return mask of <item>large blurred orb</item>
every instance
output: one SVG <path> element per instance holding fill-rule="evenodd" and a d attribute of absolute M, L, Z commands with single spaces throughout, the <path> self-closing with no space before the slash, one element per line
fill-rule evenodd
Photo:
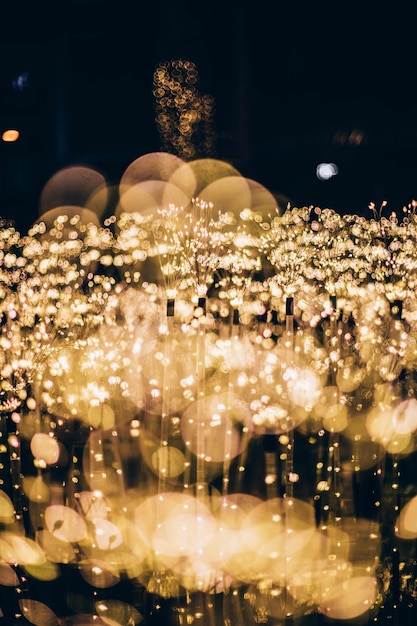
<path fill-rule="evenodd" d="M 396 433 L 401 435 L 414 433 L 417 429 L 417 401 L 414 397 L 403 401 L 395 408 L 393 414 L 393 421 Z"/>
<path fill-rule="evenodd" d="M 247 545 L 261 554 L 269 558 L 275 559 L 282 557 L 288 560 L 290 556 L 294 556 L 302 550 L 305 550 L 316 532 L 313 507 L 309 504 L 297 499 L 275 498 L 259 504 L 248 514 L 242 528 L 243 535 Z"/>
<path fill-rule="evenodd" d="M 0 524 L 10 524 L 14 522 L 14 514 L 15 512 L 14 505 L 10 497 L 2 490 L 0 492 Z"/>
<path fill-rule="evenodd" d="M 403 418 L 402 413 L 406 415 L 406 404 L 400 410 L 394 408 L 390 403 L 381 403 L 370 410 L 366 418 L 366 426 L 371 438 L 380 442 L 389 453 L 403 453 L 408 451 L 411 440 L 411 432 L 406 432 L 408 427 L 406 417 Z M 414 421 L 412 407 L 410 411 L 412 423 Z M 398 414 L 395 416 L 395 410 Z"/>
<path fill-rule="evenodd" d="M 180 188 L 184 188 L 184 181 L 194 182 L 194 189 L 189 188 L 190 197 L 199 197 L 201 192 L 210 184 L 221 178 L 235 176 L 241 177 L 240 172 L 227 162 L 216 159 L 204 158 L 188 162 L 174 172 L 170 179 L 171 183 L 176 185 Z M 193 181 L 190 172 L 192 172 L 194 179 Z"/>
<path fill-rule="evenodd" d="M 234 175 L 232 176 L 225 176 L 210 183 L 199 193 L 199 199 L 203 202 L 210 203 L 214 206 L 216 211 L 223 213 L 231 212 L 238 216 L 243 209 L 251 208 L 251 191 L 246 179 L 240 176 Z"/>
<path fill-rule="evenodd" d="M 77 165 L 63 169 L 54 174 L 45 185 L 41 194 L 39 212 L 42 215 L 51 210 L 62 206 L 71 205 L 80 207 L 84 207 L 89 205 L 92 196 L 100 190 L 102 194 L 102 201 L 99 206 L 97 203 L 91 203 L 91 210 L 94 206 L 99 212 L 107 202 L 106 185 L 106 181 L 103 175 L 93 168 Z"/>
<path fill-rule="evenodd" d="M 183 473 L 186 466 L 186 460 L 184 454 L 177 448 L 173 446 L 160 446 L 152 455 L 152 469 L 157 473 L 168 478 L 178 477 Z"/>
<path fill-rule="evenodd" d="M 59 539 L 51 532 L 45 529 L 46 530 L 38 530 L 36 534 L 36 541 L 43 548 L 48 560 L 54 563 L 70 563 L 75 557 L 76 551 L 70 542 Z"/>
<path fill-rule="evenodd" d="M 93 587 L 104 589 L 105 588 L 112 587 L 119 583 L 120 577 L 118 570 L 109 563 L 104 560 L 98 559 L 86 559 L 79 562 L 79 571 L 81 576 L 87 583 Z"/>
<path fill-rule="evenodd" d="M 19 580 L 13 568 L 8 563 L 2 562 L 0 565 L 0 585 L 7 587 L 17 587 L 19 583 Z"/>
<path fill-rule="evenodd" d="M 152 181 L 144 181 L 128 187 L 121 187 L 119 203 L 115 212 L 117 218 L 122 212 L 131 213 L 139 213 L 143 215 L 153 215 L 157 216 L 159 211 L 164 209 L 167 210 L 172 205 L 179 207 L 186 207 L 189 203 L 189 199 L 183 191 L 174 184 L 162 181 L 150 180 Z"/>
<path fill-rule="evenodd" d="M 371 610 L 377 598 L 377 586 L 375 576 L 356 576 L 335 584 L 319 605 L 319 609 L 328 619 L 347 620 L 355 619 Z"/>
<path fill-rule="evenodd" d="M 21 598 L 19 601 L 19 607 L 24 617 L 28 622 L 37 626 L 54 626 L 60 622 L 56 614 L 45 604 L 36 600 L 28 598 Z"/>
<path fill-rule="evenodd" d="M 98 616 L 102 618 L 105 624 L 111 626 L 117 626 L 121 623 L 126 624 L 139 624 L 143 619 L 141 615 L 134 606 L 123 601 L 114 599 L 108 600 L 101 599 L 96 602 L 95 606 Z M 123 621 L 119 622 L 121 618 Z"/>
<path fill-rule="evenodd" d="M 399 538 L 406 540 L 412 540 L 417 538 L 417 496 L 414 496 L 410 501 L 405 504 L 398 517 L 396 525 L 397 532 L 396 533 Z"/>
<path fill-rule="evenodd" d="M 30 448 L 33 455 L 36 459 L 41 459 L 48 465 L 56 464 L 59 458 L 60 450 L 58 440 L 46 433 L 35 433 L 30 443 Z"/>
<path fill-rule="evenodd" d="M 155 547 L 155 541 L 161 548 L 163 543 L 161 532 L 156 537 L 155 533 L 157 528 L 163 528 L 165 532 L 170 534 L 174 531 L 170 526 L 170 520 L 177 519 L 184 515 L 190 521 L 189 515 L 211 520 L 212 516 L 206 505 L 192 496 L 183 493 L 171 492 L 155 495 L 145 499 L 134 509 L 134 519 L 137 531 L 141 539 L 145 545 Z M 166 545 L 166 556 L 173 551 L 176 552 L 181 546 L 183 541 L 185 553 L 196 548 L 185 532 L 184 535 L 176 539 L 173 546 Z M 201 537 L 202 543 L 207 542 L 208 538 Z"/>
<path fill-rule="evenodd" d="M 87 526 L 83 518 L 74 510 L 67 506 L 55 504 L 46 508 L 45 513 L 45 521 L 47 528 L 53 535 L 53 536 L 61 541 L 73 543 L 84 540 L 88 534 Z"/>
<path fill-rule="evenodd" d="M 35 541 L 27 537 L 17 535 L 10 533 L 7 538 L 14 554 L 14 561 L 13 565 L 21 564 L 25 566 L 43 566 L 47 564 L 45 553 Z M 5 556 L 7 561 L 7 550 Z"/>
<path fill-rule="evenodd" d="M 168 183 L 176 170 L 184 165 L 184 161 L 179 157 L 169 153 L 163 152 L 151 152 L 143 155 L 131 162 L 122 175 L 120 181 L 121 187 L 126 187 L 133 186 L 139 183 L 147 181 L 164 181 Z"/>
<path fill-rule="evenodd" d="M 216 395 L 207 396 L 200 399 L 191 404 L 184 412 L 181 419 L 181 433 L 184 441 L 190 450 L 197 456 L 201 443 L 204 454 L 206 462 L 217 462 L 221 463 L 232 459 L 242 452 L 248 440 L 244 435 L 250 424 L 251 414 L 245 404 L 239 401 L 238 397 L 231 393 L 224 393 Z"/>

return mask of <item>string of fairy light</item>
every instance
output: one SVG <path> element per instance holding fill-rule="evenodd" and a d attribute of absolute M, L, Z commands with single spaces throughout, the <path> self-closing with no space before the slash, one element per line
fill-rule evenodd
<path fill-rule="evenodd" d="M 329 528 L 340 530 L 342 522 L 340 435 L 351 441 L 353 472 L 383 456 L 414 452 L 416 388 L 411 380 L 417 367 L 416 264 L 417 216 L 413 202 L 399 215 L 371 209 L 369 219 L 314 207 L 289 207 L 283 212 L 243 208 L 239 214 L 216 210 L 215 204 L 195 197 L 187 209 L 173 204 L 149 213 L 121 212 L 104 219 L 101 225 L 64 213 L 48 223 L 40 219 L 23 235 L 5 221 L 0 228 L 0 310 L 2 317 L 0 344 L 0 453 L 8 458 L 14 485 L 9 491 L 4 462 L 0 469 L 0 523 L 13 526 L 13 533 L 0 538 L 8 544 L 17 526 L 21 536 L 31 525 L 43 539 L 42 546 L 28 536 L 28 546 L 39 551 L 46 545 L 55 564 L 66 545 L 65 561 L 76 564 L 84 580 L 93 586 L 99 569 L 101 587 L 111 587 L 123 573 L 133 570 L 149 593 L 172 599 L 182 587 L 190 594 L 255 584 L 254 612 L 259 616 L 270 612 L 265 599 L 273 581 L 288 611 L 325 610 L 328 588 L 317 593 L 316 547 L 342 564 L 335 576 L 347 581 L 342 541 L 333 542 Z M 318 458 L 312 486 L 316 509 L 296 498 L 299 485 L 306 490 L 295 456 L 295 433 L 306 437 Z M 250 444 L 273 435 L 276 448 L 263 448 L 265 503 L 251 494 Z M 125 452 L 140 456 L 151 475 L 144 486 L 123 484 Z M 240 544 L 224 545 L 222 538 L 236 533 L 234 512 L 241 497 Z M 67 439 L 74 431 L 85 436 L 81 453 L 78 438 L 65 458 L 60 437 Z M 369 563 L 374 563 L 379 546 L 374 526 L 369 522 Z M 51 496 L 48 469 L 60 467 L 65 477 Z M 377 602 L 371 573 L 363 585 L 367 605 Z M 20 468 L 22 450 L 30 448 L 33 466 L 26 477 Z M 289 596 L 301 567 L 308 581 L 297 588 L 301 601 Z M 252 516 L 248 502 L 238 490 L 244 483 L 257 504 Z M 95 559 L 118 548 L 119 563 Z M 300 552 L 290 540 L 301 543 L 311 536 L 309 550 Z M 370 507 L 378 520 L 382 507 L 376 495 Z M 401 511 L 396 509 L 396 527 L 402 529 Z M 207 488 L 222 476 L 220 488 Z M 128 552 L 136 549 L 134 568 Z M 209 536 L 222 541 L 216 549 Z M 321 443 L 328 434 L 327 450 Z"/>
<path fill-rule="evenodd" d="M 342 216 L 331 210 L 320 210 L 309 207 L 288 209 L 285 213 L 265 216 L 246 210 L 239 221 L 231 227 L 229 215 L 214 215 L 211 207 L 196 201 L 193 214 L 174 208 L 160 214 L 157 220 L 132 213 L 108 218 L 103 228 L 63 216 L 49 229 L 41 222 L 22 237 L 13 226 L 3 224 L 1 242 L 1 309 L 3 318 L 26 335 L 33 349 L 48 327 L 52 332 L 75 323 L 84 324 L 88 317 L 101 320 L 107 305 L 130 285 L 142 290 L 160 302 L 165 301 L 167 284 L 178 301 L 191 301 L 200 295 L 208 296 L 208 316 L 216 316 L 221 301 L 222 318 L 226 319 L 237 297 L 240 319 L 249 327 L 261 310 L 272 309 L 280 323 L 284 322 L 286 298 L 293 297 L 297 322 L 300 327 L 315 328 L 327 313 L 331 296 L 337 298 L 339 310 L 353 317 L 362 329 L 364 312 L 369 315 L 369 300 L 374 300 L 375 315 L 388 316 L 395 301 L 401 301 L 402 323 L 407 325 L 407 338 L 412 337 L 415 330 L 415 294 L 417 219 L 413 206 L 408 207 L 401 221 L 396 215 L 369 220 L 353 215 Z M 378 333 L 384 325 L 370 325 L 360 332 L 360 341 L 382 342 Z M 235 245 L 240 240 L 248 242 L 248 224 L 251 229 L 251 255 L 244 246 Z M 4 346 L 12 351 L 21 348 L 3 337 Z M 147 278 L 148 263 L 151 264 L 154 283 Z M 414 360 L 415 355 L 406 350 L 401 358 Z M 155 263 L 159 263 L 159 274 L 155 272 Z"/>
<path fill-rule="evenodd" d="M 199 88 L 199 74 L 196 66 L 192 61 L 185 59 L 173 59 L 159 64 L 154 73 L 153 88 L 153 95 L 155 99 L 155 120 L 161 139 L 161 149 L 173 153 L 186 160 L 194 159 L 200 156 L 213 154 L 215 145 L 214 116 L 214 98 L 207 94 L 201 94 Z"/>

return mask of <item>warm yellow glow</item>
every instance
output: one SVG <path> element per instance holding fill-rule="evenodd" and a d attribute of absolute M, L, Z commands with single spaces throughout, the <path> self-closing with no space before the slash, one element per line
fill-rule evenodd
<path fill-rule="evenodd" d="M 377 582 L 375 576 L 356 576 L 337 583 L 324 597 L 320 604 L 320 610 L 328 619 L 347 620 L 354 619 L 371 610 L 376 600 L 377 594 Z"/>
<path fill-rule="evenodd" d="M 123 176 L 115 213 L 104 218 L 99 207 L 110 189 L 101 187 L 102 176 L 83 168 L 63 171 L 44 189 L 42 215 L 24 235 L 2 220 L 0 233 L 0 584 L 14 588 L 9 597 L 28 599 L 39 590 L 47 605 L 33 598 L 19 608 L 32 623 L 73 621 L 124 623 L 181 618 L 181 623 L 233 621 L 231 606 L 254 623 L 301 621 L 320 612 L 328 620 L 368 620 L 385 600 L 399 540 L 412 543 L 417 537 L 413 474 L 417 427 L 417 201 L 385 218 L 373 205 L 371 219 L 310 207 L 279 207 L 271 194 L 224 162 L 207 158 L 186 161 L 165 153 L 154 153 L 132 163 Z M 414 558 L 406 548 L 399 556 L 401 593 L 407 603 L 415 586 Z M 47 584 L 52 580 L 65 591 L 57 603 L 62 616 L 50 612 Z M 162 71 L 163 86 L 182 102 L 183 88 Z M 184 149 L 191 150 L 192 120 L 183 119 Z M 181 71 L 196 79 L 190 64 Z"/>
<path fill-rule="evenodd" d="M 7 129 L 2 132 L 2 136 L 1 137 L 3 142 L 11 143 L 15 142 L 19 139 L 20 135 L 20 134 L 19 130 L 15 129 Z"/>
<path fill-rule="evenodd" d="M 52 465 L 58 462 L 60 451 L 58 441 L 51 435 L 40 433 L 35 433 L 30 442 L 31 451 L 35 458 L 44 460 L 47 465 Z"/>
<path fill-rule="evenodd" d="M 186 59 L 175 59 L 168 62 L 161 63 L 154 72 L 154 84 L 153 93 L 156 105 L 156 121 L 162 141 L 162 149 L 168 152 L 173 152 L 185 160 L 190 160 L 197 157 L 201 152 L 210 154 L 213 150 L 214 142 L 213 118 L 214 102 L 212 96 L 199 93 L 199 76 L 197 68 L 193 62 Z"/>

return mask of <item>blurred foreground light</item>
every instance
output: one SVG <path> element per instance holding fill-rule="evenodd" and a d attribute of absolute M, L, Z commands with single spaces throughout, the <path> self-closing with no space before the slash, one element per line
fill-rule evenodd
<path fill-rule="evenodd" d="M 316 175 L 319 180 L 328 180 L 334 176 L 338 174 L 338 166 L 333 163 L 319 163 L 316 168 Z"/>
<path fill-rule="evenodd" d="M 8 129 L 4 130 L 1 136 L 3 142 L 12 143 L 17 141 L 19 138 L 20 134 L 18 130 L 16 129 Z"/>

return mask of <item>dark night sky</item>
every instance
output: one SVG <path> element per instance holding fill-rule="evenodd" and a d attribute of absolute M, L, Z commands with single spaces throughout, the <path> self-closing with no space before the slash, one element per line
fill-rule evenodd
<path fill-rule="evenodd" d="M 413 11 L 409 4 L 384 7 L 377 3 L 245 2 L 215 0 L 204 4 L 185 1 L 148 3 L 122 0 L 66 0 L 34 3 L 20 0 L 1 7 L 0 125 L 13 118 L 23 131 L 19 144 L 0 146 L 0 214 L 24 227 L 37 217 L 39 193 L 50 176 L 65 165 L 81 163 L 96 167 L 113 184 L 132 160 L 161 146 L 155 122 L 152 89 L 153 70 L 159 62 L 179 57 L 196 62 L 202 92 L 213 96 L 215 104 L 216 157 L 231 162 L 243 174 L 297 204 L 329 205 L 341 212 L 366 213 L 368 202 L 387 200 L 394 211 L 417 196 L 417 72 Z M 328 181 L 317 180 L 315 169 L 319 162 L 335 162 L 340 172 Z M 14 79 L 26 75 L 24 89 L 13 89 Z"/>

